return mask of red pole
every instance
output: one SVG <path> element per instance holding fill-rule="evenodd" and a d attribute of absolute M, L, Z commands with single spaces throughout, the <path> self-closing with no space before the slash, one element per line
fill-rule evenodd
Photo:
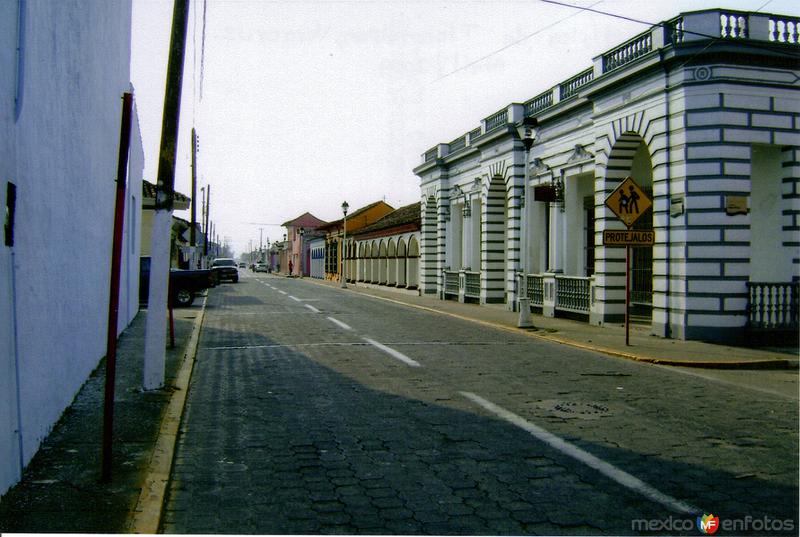
<path fill-rule="evenodd" d="M 629 314 L 630 292 L 630 257 L 631 247 L 626 245 L 626 268 L 625 275 L 626 273 L 625 288 L 625 342 L 626 346 L 630 346 L 629 339 L 629 333 L 630 319 Z"/>
<path fill-rule="evenodd" d="M 115 384 L 118 315 L 119 305 L 120 273 L 125 203 L 126 180 L 130 139 L 132 105 L 133 99 L 132 94 L 126 92 L 123 96 L 123 105 L 116 184 L 116 192 L 111 269 L 107 335 L 106 368 L 104 403 L 104 418 L 102 460 L 102 482 L 109 482 L 111 478 Z"/>
<path fill-rule="evenodd" d="M 175 338 L 174 321 L 173 308 L 172 303 L 171 296 L 168 292 L 168 307 L 169 319 L 170 341 L 170 348 L 175 348 Z"/>

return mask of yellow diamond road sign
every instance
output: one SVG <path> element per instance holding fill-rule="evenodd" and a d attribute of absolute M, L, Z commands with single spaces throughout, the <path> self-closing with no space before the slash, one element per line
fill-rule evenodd
<path fill-rule="evenodd" d="M 606 199 L 605 204 L 613 213 L 621 219 L 626 226 L 630 229 L 636 220 L 652 206 L 652 202 L 649 198 L 634 181 L 631 177 L 626 177 L 623 181 Z"/>

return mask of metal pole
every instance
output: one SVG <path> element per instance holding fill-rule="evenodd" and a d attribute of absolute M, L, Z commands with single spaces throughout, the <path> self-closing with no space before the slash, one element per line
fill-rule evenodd
<path fill-rule="evenodd" d="M 190 245 L 192 248 L 192 268 L 197 268 L 196 235 L 196 190 L 197 186 L 196 175 L 196 162 L 197 142 L 196 131 L 193 126 L 191 135 L 192 139 L 191 183 L 191 217 L 190 240 Z"/>
<path fill-rule="evenodd" d="M 133 97 L 131 93 L 124 93 L 118 160 L 116 187 L 115 214 L 114 219 L 107 334 L 106 371 L 104 398 L 104 409 L 102 459 L 102 481 L 107 483 L 111 481 L 113 449 L 113 421 L 114 405 L 118 316 L 119 304 L 120 274 L 124 218 L 126 183 L 130 138 Z"/>
<path fill-rule="evenodd" d="M 520 221 L 523 227 L 520 234 L 520 241 L 522 244 L 520 250 L 520 264 L 521 274 L 517 279 L 516 285 L 517 285 L 516 295 L 518 299 L 519 309 L 517 327 L 522 328 L 532 328 L 534 327 L 531 317 L 530 304 L 530 300 L 527 294 L 527 277 L 525 271 L 525 265 L 527 260 L 528 238 L 527 231 L 529 226 L 527 216 L 527 204 L 531 203 L 527 198 L 528 172 L 528 166 L 530 149 L 532 145 L 525 140 L 524 165 L 523 196 L 524 203 L 521 208 Z"/>
<path fill-rule="evenodd" d="M 630 321 L 629 314 L 630 292 L 630 261 L 631 247 L 626 245 L 626 268 L 625 275 L 626 273 L 625 288 L 625 342 L 626 346 L 630 346 L 629 339 L 629 331 Z"/>
<path fill-rule="evenodd" d="M 206 241 L 204 251 L 204 255 L 208 255 L 209 229 L 210 202 L 211 185 L 207 185 L 206 193 L 205 216 Z"/>
<path fill-rule="evenodd" d="M 341 255 L 342 257 L 342 269 L 341 284 L 341 288 L 347 288 L 346 279 L 345 264 L 346 260 L 345 256 L 346 246 L 346 219 L 347 215 L 345 211 L 343 222 L 343 239 Z"/>

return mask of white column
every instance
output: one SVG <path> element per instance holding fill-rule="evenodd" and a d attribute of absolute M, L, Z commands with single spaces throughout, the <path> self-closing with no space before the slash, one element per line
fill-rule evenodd
<path fill-rule="evenodd" d="M 164 384 L 165 366 L 168 284 L 170 259 L 170 243 L 172 213 L 168 210 L 156 210 L 153 216 L 151 246 L 151 259 L 148 306 L 145 331 L 143 389 L 150 390 L 161 388 Z"/>
<path fill-rule="evenodd" d="M 471 264 L 473 257 L 474 245 L 474 241 L 472 221 L 473 215 L 462 217 L 462 232 L 461 259 L 458 268 L 461 269 L 469 266 L 471 271 L 479 270 Z M 463 208 L 468 207 L 470 202 L 466 201 L 464 205 L 458 209 L 463 211 Z"/>
<path fill-rule="evenodd" d="M 564 245 L 567 237 L 566 236 L 567 231 L 564 222 L 564 213 L 558 204 L 551 204 L 550 209 L 550 234 L 549 255 L 550 265 L 547 272 L 563 272 L 563 267 Z"/>

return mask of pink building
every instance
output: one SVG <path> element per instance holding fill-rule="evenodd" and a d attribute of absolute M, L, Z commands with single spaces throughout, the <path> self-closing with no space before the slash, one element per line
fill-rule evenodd
<path fill-rule="evenodd" d="M 283 223 L 282 226 L 287 228 L 286 240 L 288 245 L 287 259 L 286 262 L 281 264 L 280 272 L 289 275 L 302 275 L 306 276 L 310 275 L 310 252 L 308 246 L 308 241 L 303 240 L 305 233 L 313 230 L 327 223 L 307 212 L 302 215 L 292 220 Z"/>

